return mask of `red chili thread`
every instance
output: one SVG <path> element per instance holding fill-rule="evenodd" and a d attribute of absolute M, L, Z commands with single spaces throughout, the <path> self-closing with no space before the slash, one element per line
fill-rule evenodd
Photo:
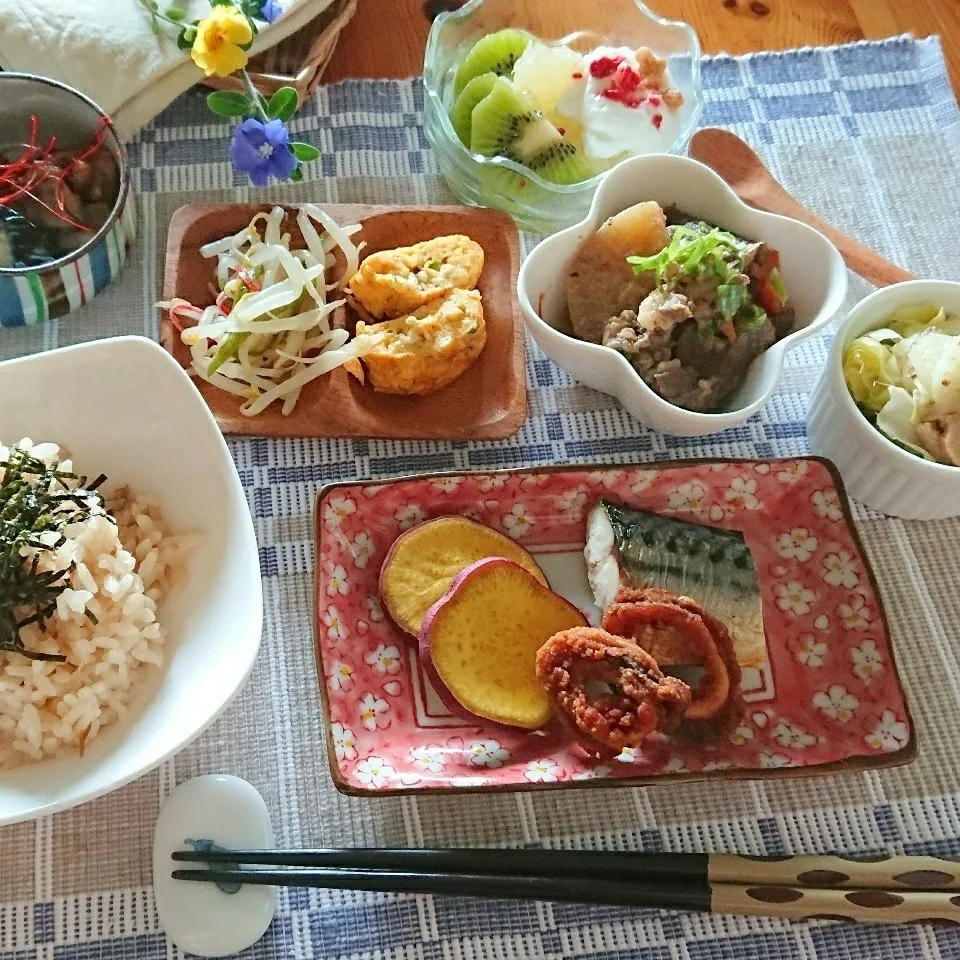
<path fill-rule="evenodd" d="M 8 192 L 0 196 L 0 206 L 10 207 L 20 199 L 27 197 L 46 209 L 60 220 L 75 229 L 90 233 L 94 228 L 78 221 L 67 212 L 64 198 L 65 182 L 78 162 L 86 160 L 102 147 L 110 122 L 109 118 L 101 117 L 90 144 L 63 168 L 50 159 L 56 145 L 56 136 L 51 136 L 44 148 L 38 148 L 39 118 L 31 114 L 28 140 L 20 154 L 12 161 L 0 164 L 0 186 L 7 188 Z M 31 191 L 50 178 L 57 181 L 54 191 L 57 208 L 43 201 Z"/>

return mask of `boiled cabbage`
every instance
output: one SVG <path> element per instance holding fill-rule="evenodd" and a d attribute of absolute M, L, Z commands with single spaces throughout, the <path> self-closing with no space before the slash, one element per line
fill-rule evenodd
<path fill-rule="evenodd" d="M 944 457 L 942 446 L 931 450 L 929 438 L 937 435 L 946 421 L 960 414 L 960 314 L 947 315 L 942 307 L 926 304 L 900 308 L 884 320 L 882 326 L 854 340 L 844 352 L 842 368 L 846 384 L 854 400 L 869 414 L 876 415 L 876 425 L 886 436 L 930 460 Z M 939 430 L 917 430 L 920 424 L 935 424 Z"/>

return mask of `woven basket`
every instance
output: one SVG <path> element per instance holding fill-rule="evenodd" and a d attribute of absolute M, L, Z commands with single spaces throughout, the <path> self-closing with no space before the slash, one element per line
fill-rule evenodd
<path fill-rule="evenodd" d="M 251 59 L 247 69 L 252 81 L 260 93 L 268 97 L 282 86 L 290 86 L 296 89 L 300 104 L 309 97 L 319 82 L 331 58 L 341 31 L 354 15 L 357 0 L 334 0 L 322 13 L 304 27 L 263 53 Z M 234 76 L 224 78 L 212 77 L 203 82 L 218 89 L 243 90 L 242 80 Z"/>

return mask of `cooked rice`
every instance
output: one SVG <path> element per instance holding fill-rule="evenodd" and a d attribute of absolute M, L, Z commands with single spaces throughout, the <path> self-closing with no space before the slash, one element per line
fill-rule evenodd
<path fill-rule="evenodd" d="M 72 560 L 76 565 L 67 588 L 58 597 L 57 610 L 42 629 L 34 624 L 22 628 L 21 636 L 27 649 L 67 656 L 67 662 L 32 661 L 21 655 L 0 651 L 0 770 L 53 755 L 66 748 L 83 750 L 100 731 L 124 715 L 152 670 L 163 663 L 166 637 L 157 618 L 157 607 L 170 592 L 186 556 L 187 538 L 168 534 L 156 501 L 122 487 L 104 495 L 107 510 L 64 529 L 66 543 L 42 556 L 40 570 L 66 569 Z M 17 444 L 51 465 L 60 455 L 58 445 L 24 440 Z M 9 450 L 0 445 L 0 475 Z M 72 471 L 70 460 L 62 460 L 62 470 Z M 96 624 L 84 614 L 85 609 L 96 616 Z"/>

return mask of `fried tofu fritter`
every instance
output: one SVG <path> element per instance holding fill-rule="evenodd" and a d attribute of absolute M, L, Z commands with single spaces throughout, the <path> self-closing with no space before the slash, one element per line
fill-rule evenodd
<path fill-rule="evenodd" d="M 436 238 L 406 247 L 372 253 L 362 262 L 358 271 L 349 281 L 350 292 L 362 308 L 377 319 L 396 319 L 410 313 L 456 289 L 469 290 L 475 287 L 484 266 L 484 250 L 479 244 L 463 234 Z"/>
<path fill-rule="evenodd" d="M 374 390 L 385 393 L 412 395 L 427 394 L 446 386 L 462 374 L 479 355 L 487 341 L 481 296 L 476 290 L 454 289 L 440 300 L 431 302 L 402 317 L 370 325 L 358 321 L 356 332 L 358 338 L 370 334 L 383 334 L 382 339 L 372 350 L 362 356 L 362 362 Z"/>

